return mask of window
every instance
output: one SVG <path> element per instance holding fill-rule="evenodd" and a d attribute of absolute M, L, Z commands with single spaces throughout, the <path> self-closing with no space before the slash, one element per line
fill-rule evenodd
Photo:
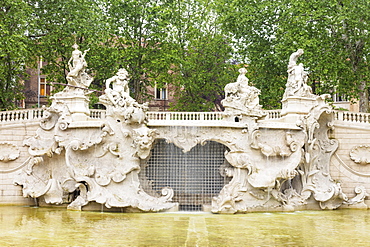
<path fill-rule="evenodd" d="M 40 78 L 40 96 L 41 96 L 45 97 L 50 95 L 51 87 L 51 86 L 47 84 L 46 79 L 47 78 Z"/>
<path fill-rule="evenodd" d="M 166 85 L 162 88 L 156 86 L 155 89 L 155 98 L 159 100 L 167 100 L 167 85 Z"/>
<path fill-rule="evenodd" d="M 347 102 L 348 100 L 348 96 L 340 94 L 336 93 L 338 94 L 331 95 L 334 97 L 332 97 L 334 102 Z"/>

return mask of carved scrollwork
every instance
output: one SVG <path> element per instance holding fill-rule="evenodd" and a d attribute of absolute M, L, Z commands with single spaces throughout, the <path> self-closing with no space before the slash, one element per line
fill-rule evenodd
<path fill-rule="evenodd" d="M 157 134 L 157 131 L 155 130 L 150 129 L 146 127 L 139 127 L 141 128 L 134 129 L 133 132 L 133 137 L 134 147 L 136 147 L 136 154 L 139 158 L 144 159 L 148 157 L 150 153 L 151 148 Z"/>
<path fill-rule="evenodd" d="M 192 129 L 189 129 L 189 130 L 183 127 L 182 128 L 178 128 L 177 127 L 176 132 L 171 142 L 172 142 L 178 147 L 182 148 L 184 152 L 188 152 L 189 151 L 195 146 L 202 141 L 200 138 L 199 134 Z"/>
<path fill-rule="evenodd" d="M 108 175 L 100 174 L 96 173 L 95 176 L 95 180 L 97 183 L 98 184 L 102 186 L 106 186 L 110 183 L 111 179 Z"/>
<path fill-rule="evenodd" d="M 369 196 L 367 192 L 365 187 L 362 185 L 358 185 L 357 187 L 356 185 L 354 192 L 355 190 L 356 196 L 347 201 L 346 204 L 350 205 L 359 204 L 364 204 L 364 201 L 367 196 Z"/>
<path fill-rule="evenodd" d="M 104 144 L 102 148 L 103 152 L 104 153 L 96 155 L 97 158 L 103 157 L 105 155 L 109 152 L 114 155 L 120 157 L 119 147 L 119 143 L 115 142 L 111 142 L 111 143 Z"/>
<path fill-rule="evenodd" d="M 43 158 L 41 157 L 32 157 L 27 164 L 26 169 L 25 167 L 25 171 L 27 175 L 31 175 L 33 170 L 33 166 L 40 164 L 42 161 L 43 163 Z"/>
<path fill-rule="evenodd" d="M 172 188 L 168 187 L 166 187 L 162 189 L 161 192 L 162 196 L 165 201 L 172 201 L 173 195 L 174 197 L 174 192 Z"/>
<path fill-rule="evenodd" d="M 76 48 L 71 59 L 70 70 L 67 76 L 68 87 L 51 97 L 52 103 L 51 107 L 44 109 L 44 116 L 34 136 L 26 139 L 23 144 L 28 147 L 30 158 L 22 165 L 23 169 L 14 180 L 15 184 L 22 185 L 23 195 L 35 198 L 43 196 L 46 203 L 58 204 L 64 202 L 71 202 L 67 209 L 80 210 L 91 201 L 103 204 L 107 207 L 131 207 L 146 211 L 158 211 L 175 207 L 176 203 L 169 202 L 174 194 L 172 189 L 166 187 L 162 192 L 162 197 L 149 195 L 142 189 L 138 176 L 141 160 L 148 157 L 157 134 L 156 130 L 147 127 L 146 111 L 148 110 L 147 104 L 140 104 L 129 96 L 128 84 L 119 84 L 128 82 L 127 78 L 122 81 L 121 74 L 116 75 L 114 88 L 108 90 L 109 86 L 113 79 L 107 80 L 106 85 L 107 89 L 101 99 L 106 99 L 106 118 L 96 119 L 91 118 L 86 95 L 90 93 L 88 87 L 93 79 L 85 73 L 86 62 L 82 53 Z M 4 152 L 6 148 L 15 149 L 16 147 L 3 142 L 0 146 L 0 160 L 12 160 L 15 151 Z"/>
<path fill-rule="evenodd" d="M 102 128 L 102 132 L 101 137 L 104 137 L 108 135 L 108 134 L 112 136 L 113 135 L 115 134 L 111 127 L 107 124 Z"/>
<path fill-rule="evenodd" d="M 115 172 L 111 175 L 112 180 L 117 183 L 122 182 L 126 177 L 126 175 L 121 173 L 122 172 L 117 171 Z"/>
<path fill-rule="evenodd" d="M 67 121 L 63 121 L 63 120 L 59 122 L 59 128 L 62 130 L 66 130 L 68 127 L 69 123 Z"/>
<path fill-rule="evenodd" d="M 269 142 L 265 140 L 263 142 L 261 132 L 260 130 L 257 130 L 252 133 L 252 139 L 251 148 L 255 149 L 259 149 L 263 155 L 264 154 L 267 157 L 271 157 L 275 156 L 286 157 L 290 156 L 293 152 L 297 151 L 299 147 L 298 143 L 296 142 L 293 134 L 289 132 L 285 132 L 285 142 L 282 146 L 279 142 L 279 145 L 273 145 L 273 142 Z"/>
<path fill-rule="evenodd" d="M 51 130 L 55 126 L 58 121 L 59 117 L 58 111 L 52 107 L 47 108 L 49 109 L 44 109 L 43 115 L 43 119 L 40 122 L 40 127 L 45 130 Z"/>
<path fill-rule="evenodd" d="M 351 160 L 358 164 L 362 165 L 366 165 L 370 164 L 370 146 L 368 145 L 361 145 L 354 147 L 350 152 L 350 156 Z"/>
<path fill-rule="evenodd" d="M 20 156 L 20 152 L 18 146 L 8 142 L 0 142 L 0 161 L 5 162 L 7 162 L 15 160 Z"/>

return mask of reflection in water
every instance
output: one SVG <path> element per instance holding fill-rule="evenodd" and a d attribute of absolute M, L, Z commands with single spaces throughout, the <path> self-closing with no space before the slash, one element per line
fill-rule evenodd
<path fill-rule="evenodd" d="M 349 246 L 354 244 L 358 246 L 370 246 L 370 211 L 360 210 L 311 211 L 288 213 L 256 213 L 232 215 L 216 215 L 204 213 L 156 213 L 138 214 L 116 213 L 84 212 L 68 211 L 64 209 L 20 207 L 0 207 L 0 246 L 340 246 Z"/>

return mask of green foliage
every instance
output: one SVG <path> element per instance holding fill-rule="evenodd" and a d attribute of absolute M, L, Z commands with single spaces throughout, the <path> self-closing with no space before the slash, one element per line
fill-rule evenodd
<path fill-rule="evenodd" d="M 210 36 L 204 35 L 199 36 L 195 39 L 190 41 L 187 47 L 179 51 L 183 53 L 179 57 L 179 62 L 174 69 L 174 79 L 173 84 L 177 86 L 175 93 L 177 101 L 172 107 L 173 110 L 184 111 L 207 111 L 222 110 L 221 100 L 224 98 L 224 86 L 236 78 L 237 74 L 231 64 L 226 61 L 230 59 L 231 49 L 226 40 L 220 36 Z"/>
<path fill-rule="evenodd" d="M 126 68 L 130 75 L 130 88 L 134 98 L 140 101 L 149 99 L 146 90 L 147 86 L 153 86 L 157 83 L 162 83 L 171 64 L 167 54 L 171 52 L 171 48 L 165 39 L 167 35 L 164 31 L 166 26 L 165 11 L 167 7 L 163 1 L 137 0 L 130 0 L 126 1 L 116 0 L 112 0 L 107 3 L 109 7 L 107 12 L 109 27 L 109 34 L 102 50 L 103 54 L 98 55 L 104 59 L 104 66 L 111 71 L 101 72 L 106 76 L 112 76 L 114 72 L 121 68 Z"/>
<path fill-rule="evenodd" d="M 250 80 L 256 84 L 262 91 L 261 99 L 263 104 L 269 108 L 277 106 L 276 102 L 280 101 L 286 79 L 286 66 L 290 54 L 300 48 L 304 49 L 305 53 L 300 59 L 309 71 L 309 83 L 317 93 L 330 93 L 337 92 L 359 98 L 359 91 L 367 91 L 369 79 L 369 67 L 366 62 L 369 58 L 369 42 L 368 27 L 370 15 L 367 10 L 370 6 L 370 1 L 366 0 L 356 1 L 339 1 L 335 0 L 321 1 L 317 0 L 297 1 L 290 1 L 286 0 L 278 1 L 267 0 L 261 1 L 220 0 L 218 4 L 218 12 L 222 18 L 223 29 L 228 32 L 237 41 L 236 45 L 241 53 L 250 64 L 250 68 L 253 72 Z M 366 96 L 360 100 L 367 100 Z"/>
<path fill-rule="evenodd" d="M 212 2 L 206 1 L 180 1 L 172 5 L 172 15 L 171 29 L 169 32 L 169 37 L 176 46 L 174 55 L 172 71 L 172 84 L 176 86 L 175 96 L 176 101 L 170 109 L 180 111 L 205 111 L 224 110 L 220 102 L 224 97 L 224 86 L 228 83 L 233 81 L 237 76 L 233 65 L 229 62 L 231 58 L 232 50 L 229 39 L 220 33 L 218 29 L 217 18 L 213 10 Z"/>
<path fill-rule="evenodd" d="M 22 80 L 26 66 L 41 58 L 48 63 L 41 72 L 48 76 L 48 81 L 66 84 L 65 76 L 68 69 L 67 63 L 71 55 L 71 47 L 75 41 L 82 50 L 90 49 L 86 58 L 90 72 L 95 79 L 90 88 L 102 91 L 106 79 L 112 76 L 121 68 L 126 68 L 130 74 L 130 88 L 133 97 L 142 102 L 150 98 L 146 93 L 148 86 L 172 84 L 176 86 L 175 96 L 177 100 L 171 109 L 185 111 L 202 111 L 221 110 L 225 84 L 235 81 L 237 67 L 231 63 L 232 53 L 239 62 L 248 64 L 248 76 L 252 84 L 261 90 L 260 103 L 267 109 L 279 108 L 287 77 L 286 71 L 289 55 L 301 47 L 305 52 L 300 60 L 309 72 L 309 83 L 317 94 L 336 92 L 354 98 L 360 98 L 361 110 L 367 110 L 369 74 L 369 43 L 368 27 L 370 19 L 370 0 L 348 1 L 330 0 L 326 1 L 314 0 L 300 1 L 274 0 L 197 0 L 183 1 L 161 0 L 59 0 L 5 0 L 0 12 L 0 109 L 11 109 L 15 107 L 15 102 L 22 98 Z M 99 92 L 92 93 L 92 104 L 96 102 Z M 59 90 L 63 86 L 54 86 Z"/>
<path fill-rule="evenodd" d="M 30 14 L 29 16 L 30 8 L 23 0 L 4 0 L 0 9 L 0 110 L 10 110 L 16 108 L 16 101 L 23 99 L 22 91 L 23 87 L 22 80 L 24 76 L 25 65 L 28 61 L 30 50 L 28 49 L 29 41 L 25 35 L 31 23 Z"/>
<path fill-rule="evenodd" d="M 35 58 L 40 57 L 48 64 L 42 68 L 42 73 L 48 75 L 48 81 L 67 84 L 65 77 L 68 70 L 68 61 L 71 55 L 72 50 L 71 46 L 76 42 L 80 46 L 79 50 L 91 49 L 88 53 L 93 53 L 98 50 L 101 43 L 101 38 L 105 36 L 104 23 L 104 16 L 97 0 L 83 0 L 79 1 L 69 0 L 54 1 L 48 0 L 36 0 L 30 2 L 32 7 L 37 29 L 34 29 L 30 35 L 34 40 L 33 49 Z M 90 62 L 89 58 L 86 59 Z"/>

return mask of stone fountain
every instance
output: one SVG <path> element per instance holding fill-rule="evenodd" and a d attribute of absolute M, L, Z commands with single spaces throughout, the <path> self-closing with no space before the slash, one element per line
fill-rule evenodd
<path fill-rule="evenodd" d="M 44 109 L 44 116 L 35 135 L 24 142 L 31 157 L 27 165 L 16 178 L 15 182 L 23 187 L 24 197 L 42 198 L 47 204 L 68 204 L 68 209 L 79 210 L 90 203 L 95 202 L 109 208 L 133 208 L 142 211 L 159 211 L 175 209 L 178 204 L 172 201 L 174 191 L 168 187 L 162 189 L 162 195 L 149 195 L 143 188 L 139 176 L 142 163 L 150 156 L 155 140 L 161 138 L 173 143 L 187 152 L 197 144 L 212 140 L 224 144 L 228 149 L 224 157 L 230 165 L 225 167 L 223 173 L 232 178 L 212 201 L 211 211 L 215 213 L 241 213 L 255 211 L 277 211 L 319 208 L 324 209 L 336 209 L 344 203 L 355 203 L 359 201 L 348 199 L 341 189 L 341 185 L 332 179 L 329 172 L 329 162 L 339 143 L 330 136 L 333 118 L 332 108 L 324 102 L 328 95 L 315 96 L 307 83 L 307 75 L 302 64 L 297 64 L 298 57 L 303 54 L 303 50 L 299 50 L 291 55 L 288 67 L 288 79 L 283 100 L 282 118 L 268 119 L 259 102 L 259 89 L 249 85 L 245 67 L 239 70 L 240 74 L 237 81 L 226 85 L 223 103 L 225 111 L 219 125 L 210 127 L 204 126 L 193 133 L 177 134 L 165 127 L 148 126 L 147 111 L 147 104 L 140 104 L 130 97 L 128 84 L 129 76 L 125 69 L 120 69 L 115 76 L 106 80 L 106 87 L 99 101 L 106 106 L 106 117 L 101 119 L 90 119 L 88 104 L 89 86 L 93 79 L 85 70 L 87 65 L 85 59 L 86 52 L 79 52 L 77 44 L 71 58 L 70 71 L 67 76 L 68 86 L 61 92 L 53 95 L 51 106 Z"/>
<path fill-rule="evenodd" d="M 102 204 L 108 208 L 115 207 L 131 207 L 146 211 L 156 211 L 169 209 L 177 205 L 171 202 L 172 192 L 171 188 L 163 188 L 163 197 L 151 197 L 141 189 L 138 177 L 140 169 L 140 161 L 148 156 L 156 134 L 154 130 L 148 128 L 145 124 L 147 106 L 139 104 L 129 95 L 128 86 L 128 72 L 124 69 L 120 69 L 115 76 L 107 80 L 105 94 L 101 96 L 100 100 L 106 107 L 106 119 L 102 120 L 91 119 L 89 116 L 88 99 L 89 90 L 87 89 L 93 79 L 85 72 L 86 62 L 84 58 L 86 53 L 82 54 L 75 45 L 75 50 L 72 55 L 73 63 L 67 76 L 69 84 L 63 91 L 52 96 L 52 105 L 44 110 L 44 117 L 35 136 L 26 140 L 24 144 L 29 146 L 29 153 L 32 158 L 28 164 L 16 180 L 16 183 L 23 186 L 23 194 L 34 198 L 43 197 L 46 203 L 53 204 L 69 203 L 68 209 L 79 210 L 92 201 Z"/>

